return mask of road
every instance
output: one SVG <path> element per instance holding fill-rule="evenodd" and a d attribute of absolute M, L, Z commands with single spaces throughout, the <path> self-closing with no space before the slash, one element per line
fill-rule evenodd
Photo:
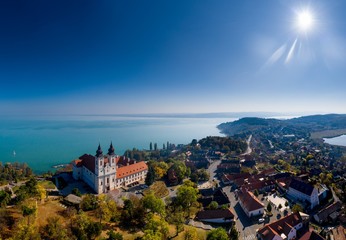
<path fill-rule="evenodd" d="M 252 135 L 250 135 L 246 142 L 247 142 L 247 148 L 245 152 L 246 153 L 241 154 L 243 155 L 246 155 L 251 154 L 252 150 L 250 145 L 251 143 Z"/>

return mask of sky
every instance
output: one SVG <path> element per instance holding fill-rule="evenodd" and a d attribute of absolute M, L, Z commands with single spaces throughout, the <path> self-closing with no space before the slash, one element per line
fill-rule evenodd
<path fill-rule="evenodd" d="M 256 1 L 251 0 L 217 1 L 208 0 L 138 1 L 40 0 L 24 1 L 2 0 L 0 4 L 0 113 L 9 115 L 28 114 L 106 114 L 248 112 L 283 112 L 346 113 L 346 14 L 346 1 L 339 0 L 291 1 L 276 0 Z M 303 12 L 308 12 L 310 18 L 309 27 L 303 30 L 299 19 Z"/>

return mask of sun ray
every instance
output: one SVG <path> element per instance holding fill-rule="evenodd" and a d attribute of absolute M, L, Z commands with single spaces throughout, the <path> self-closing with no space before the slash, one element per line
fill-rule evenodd
<path fill-rule="evenodd" d="M 298 38 L 296 38 L 289 51 L 285 61 L 286 64 L 290 61 L 293 56 L 295 48 Z"/>

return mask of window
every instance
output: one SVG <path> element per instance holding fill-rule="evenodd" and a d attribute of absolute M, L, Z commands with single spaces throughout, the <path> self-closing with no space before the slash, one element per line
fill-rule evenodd
<path fill-rule="evenodd" d="M 100 183 L 101 187 L 102 185 L 102 180 Z"/>

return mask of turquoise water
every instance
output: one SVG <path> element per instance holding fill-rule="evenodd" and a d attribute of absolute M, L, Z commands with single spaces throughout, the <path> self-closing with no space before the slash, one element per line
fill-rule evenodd
<path fill-rule="evenodd" d="M 331 138 L 324 138 L 324 141 L 329 144 L 341 146 L 346 146 L 346 135 L 342 135 L 337 137 Z"/>
<path fill-rule="evenodd" d="M 138 148 L 139 149 L 148 149 L 150 142 L 157 143 L 159 148 L 168 141 L 177 144 L 185 144 L 191 142 L 192 138 L 200 139 L 206 136 L 210 136 L 221 135 L 216 127 L 219 123 L 236 120 L 228 118 L 176 118 L 130 117 L 98 116 L 78 116 L 52 117 L 35 118 L 31 117 L 19 118 L 12 118 L 0 117 L 0 161 L 4 163 L 7 162 L 26 162 L 34 171 L 38 173 L 50 170 L 55 170 L 51 167 L 58 164 L 67 163 L 85 153 L 95 154 L 99 141 L 104 152 L 106 152 L 112 140 L 117 154 L 122 155 L 126 149 Z"/>

